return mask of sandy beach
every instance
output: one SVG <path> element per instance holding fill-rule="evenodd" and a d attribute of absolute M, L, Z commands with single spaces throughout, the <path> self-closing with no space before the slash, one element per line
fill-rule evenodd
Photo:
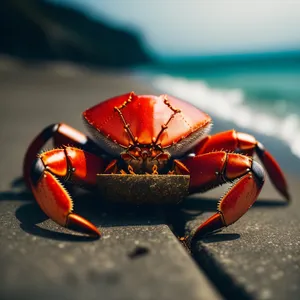
<path fill-rule="evenodd" d="M 64 122 L 86 133 L 81 117 L 81 112 L 87 108 L 112 96 L 128 92 L 132 90 L 139 94 L 158 94 L 150 84 L 127 71 L 109 70 L 91 70 L 63 63 L 50 65 L 41 65 L 34 67 L 18 62 L 2 59 L 0 63 L 0 139 L 1 143 L 0 154 L 0 184 L 1 198 L 0 205 L 18 199 L 12 199 L 19 191 L 17 187 L 12 187 L 12 183 L 21 176 L 23 156 L 30 141 L 43 127 L 55 122 Z M 288 147 L 278 140 L 262 135 L 255 135 L 276 158 L 286 175 L 292 198 L 291 205 L 282 205 L 283 201 L 268 180 L 265 185 L 256 205 L 238 222 L 224 231 L 223 241 L 217 241 L 207 240 L 199 246 L 199 253 L 204 250 L 215 260 L 226 275 L 233 279 L 236 284 L 257 299 L 281 299 L 287 295 L 292 299 L 296 299 L 296 295 L 300 293 L 299 287 L 300 273 L 300 242 L 299 235 L 300 225 L 299 170 L 300 164 L 299 159 L 292 155 Z M 17 209 L 17 203 L 9 213 L 9 217 L 2 219 L 2 240 L 0 254 L 0 260 L 9 259 L 10 251 L 6 246 L 6 232 L 10 226 L 7 222 L 11 221 L 20 241 L 23 233 L 18 226 L 13 209 Z M 212 133 L 234 128 L 232 123 L 214 119 L 214 125 Z M 7 285 L 4 289 L 7 294 L 12 289 L 8 275 L 1 272 L 1 279 L 4 275 Z M 217 199 L 221 194 L 221 189 L 205 194 L 205 197 Z M 239 237 L 235 239 L 226 239 L 226 235 L 235 234 Z M 279 273 L 278 278 L 279 286 L 271 275 L 275 273 Z M 200 216 L 200 221 L 212 212 L 208 212 Z M 188 201 L 194 205 L 194 197 Z M 264 260 L 263 269 L 257 270 L 261 265 Z M 240 131 L 244 129 L 234 127 Z M 29 197 L 25 192 L 25 199 Z M 25 272 L 19 276 L 26 276 Z M 252 263 L 256 269 L 251 268 Z M 271 295 L 269 298 L 263 295 Z"/>

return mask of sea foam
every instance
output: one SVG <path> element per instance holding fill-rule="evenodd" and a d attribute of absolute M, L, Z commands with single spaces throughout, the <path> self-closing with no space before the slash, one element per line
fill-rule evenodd
<path fill-rule="evenodd" d="M 199 80 L 194 80 L 166 75 L 157 75 L 152 78 L 152 85 L 156 90 L 176 96 L 189 102 L 215 117 L 232 122 L 240 127 L 261 133 L 270 136 L 272 136 L 285 142 L 290 148 L 292 153 L 300 158 L 300 124 L 299 115 L 292 113 L 288 114 L 284 117 L 277 116 L 269 112 L 265 109 L 261 110 L 257 108 L 249 106 L 245 98 L 243 91 L 239 89 L 220 89 L 212 88 L 203 81 Z M 284 103 L 283 99 L 280 103 Z"/>

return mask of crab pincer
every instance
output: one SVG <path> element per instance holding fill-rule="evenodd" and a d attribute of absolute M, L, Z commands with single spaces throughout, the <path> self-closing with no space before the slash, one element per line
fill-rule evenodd
<path fill-rule="evenodd" d="M 184 163 L 189 169 L 191 173 L 191 178 L 190 187 L 191 191 L 203 191 L 213 187 L 230 181 L 232 185 L 228 192 L 223 196 L 219 202 L 216 213 L 198 227 L 193 233 L 193 238 L 206 235 L 236 222 L 250 208 L 257 198 L 264 184 L 264 171 L 260 164 L 255 161 L 250 157 L 238 154 L 223 152 L 213 152 L 187 159 Z M 204 175 L 198 172 L 199 167 L 207 173 Z M 198 174 L 193 177 L 194 172 Z"/>
<path fill-rule="evenodd" d="M 32 191 L 39 205 L 46 214 L 53 220 L 60 225 L 73 230 L 93 236 L 97 237 L 101 235 L 99 230 L 90 222 L 77 214 L 73 213 L 73 202 L 71 197 L 58 178 L 71 179 L 75 182 L 93 185 L 96 182 L 95 169 L 101 169 L 101 160 L 91 154 L 85 153 L 82 150 L 70 147 L 64 149 L 56 149 L 43 153 L 35 160 L 31 169 L 30 183 Z"/>

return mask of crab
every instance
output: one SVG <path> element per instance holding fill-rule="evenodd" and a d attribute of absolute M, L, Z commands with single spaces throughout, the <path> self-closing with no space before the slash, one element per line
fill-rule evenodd
<path fill-rule="evenodd" d="M 52 124 L 44 129 L 31 143 L 24 158 L 24 179 L 32 191 L 37 202 L 49 218 L 64 227 L 99 238 L 101 234 L 97 227 L 81 216 L 74 213 L 72 197 L 64 186 L 65 181 L 88 188 L 97 186 L 99 174 L 131 176 L 142 178 L 154 176 L 173 178 L 177 176 L 188 176 L 188 194 L 202 192 L 231 181 L 231 187 L 221 199 L 215 213 L 195 229 L 193 236 L 201 236 L 214 232 L 232 224 L 245 214 L 257 198 L 264 184 L 264 168 L 252 158 L 254 154 L 258 156 L 278 192 L 288 201 L 290 198 L 285 177 L 277 162 L 261 143 L 249 134 L 230 130 L 212 135 L 208 134 L 213 121 L 210 116 L 187 102 L 168 95 L 139 95 L 132 92 L 111 98 L 92 107 L 83 112 L 83 118 L 94 138 L 90 137 L 63 123 Z M 47 141 L 52 138 L 57 148 L 43 152 L 39 152 Z"/>

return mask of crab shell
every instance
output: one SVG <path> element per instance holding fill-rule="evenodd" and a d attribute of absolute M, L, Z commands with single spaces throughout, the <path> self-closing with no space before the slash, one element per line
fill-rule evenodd
<path fill-rule="evenodd" d="M 146 147 L 154 144 L 159 145 L 162 149 L 166 149 L 171 156 L 175 157 L 179 157 L 183 155 L 203 138 L 210 128 L 211 120 L 210 116 L 188 103 L 170 96 L 162 95 L 158 96 L 146 95 L 136 95 L 132 92 L 127 94 L 109 99 L 85 111 L 83 116 L 97 142 L 109 154 L 117 157 L 122 152 L 133 144 Z M 133 138 L 128 133 L 127 127 L 130 127 Z M 122 118 L 119 112 L 121 112 L 123 119 Z"/>

